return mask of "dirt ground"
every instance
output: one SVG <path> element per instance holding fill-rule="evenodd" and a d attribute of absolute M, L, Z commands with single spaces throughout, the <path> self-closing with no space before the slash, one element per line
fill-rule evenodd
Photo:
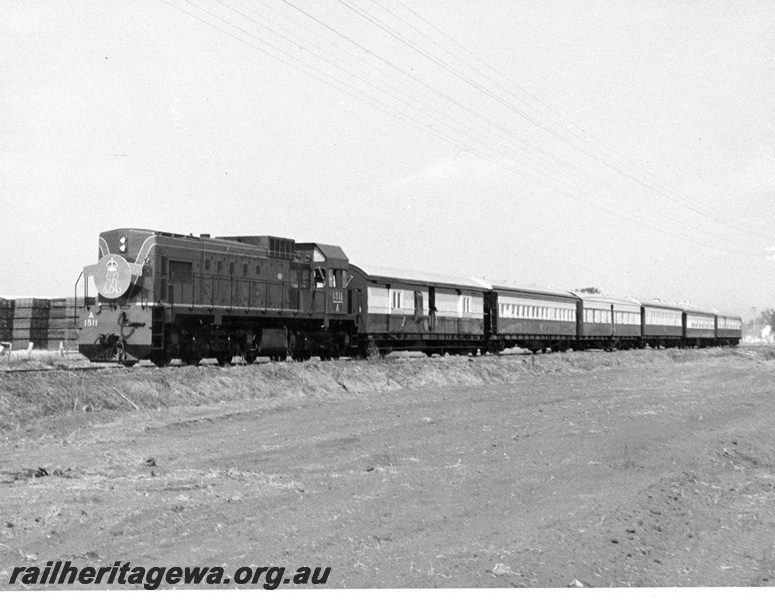
<path fill-rule="evenodd" d="M 339 393 L 311 394 L 266 404 L 249 398 L 205 405 L 146 408 L 128 391 L 122 392 L 141 409 L 73 411 L 36 419 L 0 435 L 0 588 L 6 588 L 13 566 L 41 566 L 50 560 L 69 560 L 78 565 L 105 565 L 128 560 L 135 565 L 224 566 L 228 571 L 243 566 L 332 566 L 326 588 L 418 587 L 566 587 L 575 580 L 586 586 L 771 586 L 775 575 L 775 361 L 767 351 L 739 350 L 675 351 L 652 360 L 657 351 L 555 355 L 447 359 L 461 369 L 522 369 L 509 383 L 388 386 L 376 391 L 352 391 L 344 381 Z M 225 388 L 248 367 L 224 370 L 185 367 L 180 373 L 219 373 Z M 341 364 L 287 364 L 286 370 L 342 369 Z M 136 368 L 122 377 L 141 378 L 156 370 Z M 445 359 L 417 359 L 410 367 L 441 362 Z M 363 363 L 356 368 L 367 372 L 388 367 Z M 0 391 L 12 384 L 0 377 Z"/>

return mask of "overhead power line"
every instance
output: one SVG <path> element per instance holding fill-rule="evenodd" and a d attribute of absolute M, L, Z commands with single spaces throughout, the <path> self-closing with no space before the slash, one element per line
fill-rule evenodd
<path fill-rule="evenodd" d="M 325 72 L 306 61 L 260 38 L 246 29 L 188 0 L 184 1 L 192 6 L 229 27 L 255 40 L 259 45 L 250 42 L 242 37 L 167 1 L 163 0 L 167 4 L 235 39 L 297 70 L 360 100 L 371 106 L 458 147 L 465 147 L 471 142 L 460 139 L 457 135 L 462 135 L 490 151 L 490 155 L 477 151 L 481 157 L 500 166 L 586 204 L 667 235 L 716 249 L 737 254 L 750 254 L 707 244 L 667 230 L 660 226 L 651 225 L 622 212 L 623 206 L 607 207 L 585 198 L 588 194 L 569 185 L 564 181 L 544 172 L 533 169 L 533 172 L 542 176 L 543 180 L 529 175 L 522 170 L 509 165 L 506 160 L 530 169 L 532 168 L 504 153 L 494 146 L 493 141 L 483 140 L 481 129 L 477 128 L 478 133 L 474 136 L 460 128 L 466 124 L 460 120 L 459 114 L 455 114 L 456 125 L 452 125 L 442 119 L 447 116 L 421 101 L 419 106 L 407 102 L 395 93 L 400 93 L 396 87 L 391 87 L 392 92 L 368 80 L 368 72 L 359 67 L 356 74 L 339 64 L 336 57 L 318 45 L 314 46 L 317 51 L 306 48 L 301 49 L 319 60 L 338 70 L 346 77 L 353 77 L 362 84 L 375 89 L 381 94 L 386 94 L 391 100 L 411 110 L 417 110 L 426 117 L 434 120 L 451 131 L 445 132 L 429 127 L 405 110 L 389 104 L 338 77 Z M 298 47 L 298 41 L 277 32 L 219 0 L 220 4 L 285 41 Z M 339 36 L 344 37 L 354 44 L 359 45 L 328 25 L 287 1 L 283 0 L 285 4 L 290 6 Z M 473 113 L 478 119 L 483 119 L 502 133 L 513 139 L 513 133 L 479 114 Z M 402 73 L 402 70 L 385 59 L 374 54 L 379 60 Z M 535 153 L 542 153 L 552 160 L 559 159 L 535 146 Z M 439 93 L 432 87 L 413 77 L 414 81 L 421 84 L 434 93 Z M 445 98 L 460 108 L 467 108 L 445 94 Z M 421 97 L 431 100 L 429 94 L 422 92 Z M 243 4 L 237 3 L 242 7 L 256 14 L 253 10 Z M 577 175 L 588 177 L 585 173 L 578 171 Z M 391 80 L 400 84 L 399 80 L 392 76 Z M 581 171 L 570 165 L 571 170 Z M 412 96 L 414 101 L 418 102 L 417 96 Z M 291 33 L 288 28 L 282 30 Z M 554 183 L 547 184 L 546 179 Z"/>

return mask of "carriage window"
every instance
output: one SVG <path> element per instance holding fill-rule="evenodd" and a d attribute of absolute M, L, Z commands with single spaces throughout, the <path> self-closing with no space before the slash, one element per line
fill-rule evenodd
<path fill-rule="evenodd" d="M 391 295 L 391 307 L 394 309 L 399 309 L 403 308 L 403 293 L 400 291 L 393 291 Z"/>
<path fill-rule="evenodd" d="M 204 264 L 204 269 L 207 271 L 211 270 L 210 269 L 210 259 L 205 259 Z"/>
<path fill-rule="evenodd" d="M 247 277 L 248 273 L 248 264 L 246 263 L 247 264 L 243 264 L 243 268 L 242 271 L 243 277 Z"/>
<path fill-rule="evenodd" d="M 235 263 L 230 261 L 229 270 L 230 275 L 233 275 L 235 271 Z"/>
<path fill-rule="evenodd" d="M 217 261 L 217 272 L 220 273 L 222 272 L 223 266 L 223 262 L 221 261 Z"/>

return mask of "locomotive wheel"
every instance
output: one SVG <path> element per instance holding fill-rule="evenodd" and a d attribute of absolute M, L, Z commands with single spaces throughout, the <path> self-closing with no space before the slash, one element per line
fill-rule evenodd
<path fill-rule="evenodd" d="M 243 356 L 244 361 L 248 364 L 252 364 L 254 363 L 256 359 L 256 355 L 254 353 L 250 352 L 246 352 Z"/>
<path fill-rule="evenodd" d="M 233 357 L 232 355 L 218 355 L 216 358 L 217 361 L 219 366 L 223 367 L 228 366 L 230 366 L 232 361 Z"/>
<path fill-rule="evenodd" d="M 187 356 L 183 358 L 183 360 L 187 365 L 192 366 L 197 366 L 199 365 L 201 361 L 201 357 L 197 356 Z"/>

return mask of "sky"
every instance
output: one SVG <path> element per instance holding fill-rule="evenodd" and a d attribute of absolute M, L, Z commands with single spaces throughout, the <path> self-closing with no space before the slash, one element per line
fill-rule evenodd
<path fill-rule="evenodd" d="M 775 4 L 767 1 L 417 0 L 152 0 L 111 2 L 10 0 L 0 3 L 0 192 L 0 296 L 70 295 L 83 266 L 97 262 L 99 232 L 124 227 L 210 235 L 272 235 L 341 246 L 354 264 L 377 265 L 570 290 L 593 285 L 609 295 L 681 301 L 751 317 L 753 309 L 775 308 L 775 231 Z"/>

